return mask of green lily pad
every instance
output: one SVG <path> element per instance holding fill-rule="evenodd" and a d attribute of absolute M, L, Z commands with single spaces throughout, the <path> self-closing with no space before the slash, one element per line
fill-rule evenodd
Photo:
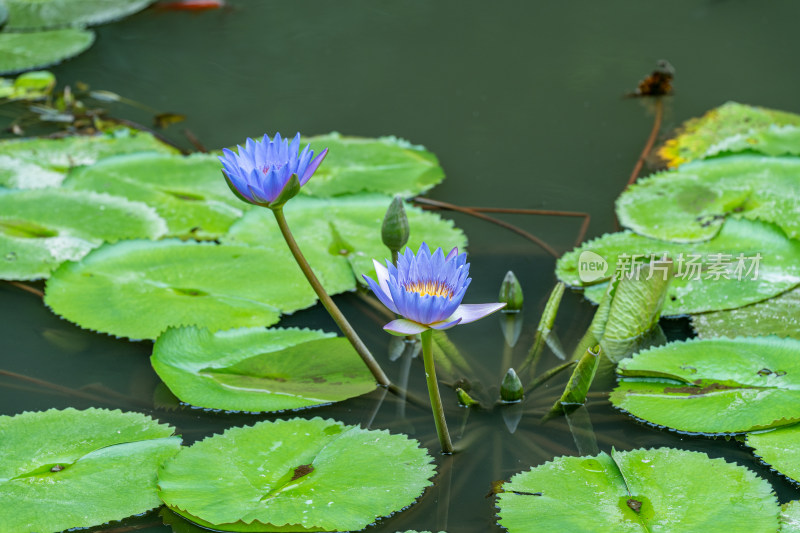
<path fill-rule="evenodd" d="M 748 433 L 746 438 L 747 445 L 753 448 L 754 453 L 766 463 L 785 476 L 796 482 L 800 482 L 800 462 L 798 458 L 800 450 L 800 425 L 796 424 L 763 432 Z"/>
<path fill-rule="evenodd" d="M 10 74 L 54 65 L 85 51 L 93 44 L 95 37 L 94 31 L 76 28 L 36 32 L 15 33 L 5 32 L 0 33 L 0 74 Z"/>
<path fill-rule="evenodd" d="M 153 209 L 143 204 L 108 195 L 89 192 L 78 192 L 50 188 L 35 190 L 0 190 L 0 279 L 29 280 L 45 278 L 64 261 L 76 261 L 104 242 L 113 242 L 123 239 L 146 238 L 158 238 L 166 232 L 166 225 Z"/>
<path fill-rule="evenodd" d="M 296 197 L 286 204 L 284 211 L 295 238 L 303 251 L 317 250 L 321 261 L 336 261 L 351 268 L 357 281 L 364 283 L 362 273 L 375 277 L 372 259 L 390 258 L 390 252 L 381 239 L 381 223 L 392 198 L 383 195 L 363 194 L 326 199 L 318 198 Z M 448 251 L 454 247 L 465 247 L 466 238 L 461 230 L 454 227 L 452 221 L 443 219 L 435 214 L 407 205 L 406 210 L 410 228 L 409 246 L 416 251 L 424 240 L 434 249 L 440 246 Z M 273 247 L 283 243 L 283 238 L 272 214 L 266 209 L 253 209 L 232 226 L 228 234 L 221 239 L 223 243 L 240 243 L 252 245 Z M 321 266 L 311 262 L 314 267 Z"/>
<path fill-rule="evenodd" d="M 560 457 L 533 469 L 513 476 L 498 496 L 499 524 L 512 533 L 536 531 L 568 531 L 572 533 L 644 533 L 653 531 L 723 533 L 738 531 L 752 533 L 772 533 L 778 530 L 778 502 L 769 484 L 744 467 L 717 459 L 711 459 L 703 453 L 666 448 L 605 453 L 592 457 Z"/>
<path fill-rule="evenodd" d="M 6 23 L 8 16 L 8 8 L 5 2 L 5 0 L 0 0 L 0 27 L 1 27 Z"/>
<path fill-rule="evenodd" d="M 733 434 L 788 425 L 800 420 L 800 340 L 772 337 L 694 339 L 684 342 L 675 342 L 642 352 L 620 363 L 617 370 L 622 379 L 609 398 L 614 406 L 652 424 L 694 434 Z"/>
<path fill-rule="evenodd" d="M 63 184 L 65 188 L 103 192 L 146 203 L 154 208 L 167 223 L 169 230 L 168 235 L 183 238 L 216 239 L 226 232 L 233 222 L 242 216 L 243 212 L 249 205 L 237 199 L 226 184 L 221 172 L 221 165 L 217 157 L 203 154 L 188 156 L 152 153 L 135 153 L 107 158 L 92 165 L 72 170 Z"/>
<path fill-rule="evenodd" d="M 155 0 L 6 0 L 9 11 L 9 20 L 6 30 L 23 30 L 44 29 L 69 26 L 79 26 L 100 24 L 120 19 L 139 11 L 151 4 Z"/>
<path fill-rule="evenodd" d="M 797 312 L 800 307 L 800 288 L 795 288 L 780 295 L 769 299 L 736 309 L 711 312 L 693 315 L 691 319 L 693 329 L 699 337 L 706 338 L 724 336 L 732 337 L 737 335 L 750 336 L 760 336 L 775 335 L 781 337 L 791 337 L 800 340 L 800 317 Z"/>
<path fill-rule="evenodd" d="M 251 328 L 214 332 L 193 327 L 168 330 L 157 339 L 150 361 L 159 376 L 179 399 L 194 406 L 207 408 L 256 412 L 303 408 L 345 400 L 375 390 L 375 379 L 348 341 L 342 337 L 316 330 Z"/>
<path fill-rule="evenodd" d="M 83 411 L 69 409 L 40 412 L 27 412 L 13 417 L 0 415 L 0 457 L 0 523 L 7 532 L 53 531 L 92 526 L 138 514 L 162 505 L 156 494 L 156 471 L 160 464 L 177 453 L 182 439 L 172 436 L 173 428 L 138 413 L 90 409 Z"/>
<path fill-rule="evenodd" d="M 329 151 L 324 161 L 307 184 L 303 186 L 301 193 L 319 197 L 368 192 L 372 192 L 409 197 L 426 191 L 444 179 L 444 173 L 435 155 L 422 147 L 394 137 L 369 138 L 345 137 L 335 133 L 305 139 L 316 153 L 328 147 Z"/>
<path fill-rule="evenodd" d="M 379 518 L 399 511 L 412 504 L 429 484 L 434 469 L 429 455 L 417 442 L 401 434 L 392 435 L 386 431 L 366 430 L 331 420 L 295 418 L 291 420 L 265 421 L 250 427 L 234 428 L 199 442 L 185 449 L 159 471 L 159 497 L 173 510 L 195 522 L 221 531 L 353 531 L 362 529 Z"/>
<path fill-rule="evenodd" d="M 56 313 L 85 328 L 135 339 L 153 339 L 170 326 L 197 325 L 213 331 L 238 327 L 263 326 L 277 323 L 281 313 L 290 313 L 314 304 L 318 299 L 285 245 L 268 248 L 262 248 L 169 240 L 155 241 L 131 240 L 99 247 L 78 263 L 65 263 L 53 273 L 46 286 L 45 302 Z M 315 271 L 329 295 L 355 288 L 351 271 L 320 260 L 311 250 L 311 263 L 325 269 Z"/>
<path fill-rule="evenodd" d="M 674 277 L 667 289 L 667 296 L 662 311 L 662 316 L 672 316 L 740 307 L 776 296 L 800 284 L 800 242 L 790 239 L 778 228 L 768 223 L 741 219 L 728 219 L 716 238 L 700 243 L 677 243 L 650 239 L 628 231 L 605 235 L 587 243 L 558 259 L 556 270 L 559 279 L 572 286 L 585 287 L 585 297 L 599 303 L 606 289 L 606 282 L 587 286 L 580 280 L 579 271 L 582 252 L 592 252 L 608 263 L 607 272 L 612 273 L 619 271 L 630 272 L 634 264 L 641 265 L 668 255 L 674 262 Z"/>
<path fill-rule="evenodd" d="M 800 501 L 796 500 L 781 505 L 780 525 L 781 523 L 780 533 L 800 533 Z"/>
<path fill-rule="evenodd" d="M 708 157 L 733 153 L 752 152 L 769 156 L 800 155 L 800 127 L 793 125 L 777 125 L 773 124 L 759 129 L 752 129 L 744 133 L 739 133 L 723 139 L 709 147 L 704 156 Z"/>
<path fill-rule="evenodd" d="M 94 164 L 100 159 L 114 155 L 138 152 L 151 151 L 176 154 L 177 150 L 163 143 L 148 133 L 125 128 L 120 128 L 104 134 L 92 136 L 72 136 L 54 139 L 48 138 L 35 138 L 0 141 L 0 186 L 26 189 L 59 186 L 70 169 L 77 166 Z"/>
<path fill-rule="evenodd" d="M 641 180 L 627 189 L 617 200 L 617 213 L 621 224 L 637 233 L 652 238 L 680 242 L 704 241 L 714 237 L 729 216 L 763 220 L 777 224 L 792 238 L 800 238 L 800 215 L 797 210 L 800 199 L 800 157 L 734 156 L 686 164 L 675 170 L 662 173 Z"/>
<path fill-rule="evenodd" d="M 658 151 L 658 155 L 667 162 L 670 167 L 675 167 L 687 162 L 704 157 L 712 146 L 735 135 L 782 125 L 800 125 L 800 115 L 732 102 L 729 102 L 706 113 L 703 117 L 691 119 L 683 124 L 679 135 L 667 141 Z"/>

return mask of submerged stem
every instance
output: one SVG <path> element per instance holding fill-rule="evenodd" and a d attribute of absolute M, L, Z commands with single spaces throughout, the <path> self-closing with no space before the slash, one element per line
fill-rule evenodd
<path fill-rule="evenodd" d="M 422 345 L 422 351 L 427 384 L 436 428 L 443 454 L 452 454 L 454 450 L 447 427 L 435 372 L 432 348 L 432 331 L 429 329 L 420 334 Z"/>
<path fill-rule="evenodd" d="M 285 240 L 293 256 L 323 305 L 345 336 L 350 342 L 380 385 L 389 387 L 390 381 L 368 349 L 331 298 L 324 289 L 300 250 L 287 224 L 282 208 L 272 209 L 272 210 Z"/>

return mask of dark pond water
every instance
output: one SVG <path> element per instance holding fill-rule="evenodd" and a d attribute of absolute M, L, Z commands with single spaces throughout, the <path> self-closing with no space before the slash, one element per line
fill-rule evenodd
<path fill-rule="evenodd" d="M 266 132 L 317 134 L 332 131 L 364 136 L 398 135 L 437 153 L 449 178 L 428 196 L 463 205 L 571 210 L 591 213 L 590 237 L 614 230 L 612 204 L 624 186 L 652 125 L 652 110 L 646 102 L 621 98 L 664 57 L 676 67 L 676 94 L 667 100 L 663 135 L 684 120 L 730 100 L 798 112 L 798 3 L 786 1 L 763 3 L 729 0 L 681 2 L 479 2 L 474 0 L 366 2 L 340 0 L 336 2 L 231 0 L 225 9 L 197 13 L 149 10 L 117 23 L 99 27 L 97 44 L 87 53 L 54 69 L 60 83 L 84 81 L 163 110 L 187 114 L 188 121 L 167 131 L 169 138 L 188 147 L 181 128 L 189 128 L 207 147 L 227 146 Z M 395 397 L 378 392 L 337 405 L 301 412 L 300 416 L 321 416 L 411 434 L 429 448 L 442 472 L 417 505 L 368 529 L 377 532 L 447 529 L 450 533 L 496 531 L 494 500 L 486 497 L 491 483 L 560 455 L 591 452 L 591 438 L 573 437 L 567 419 L 538 422 L 564 387 L 565 375 L 527 397 L 517 432 L 510 433 L 500 411 L 468 413 L 456 405 L 453 392 L 443 390 L 451 431 L 468 445 L 453 458 L 440 458 L 430 412 L 401 404 Z M 275 417 L 211 413 L 171 406 L 148 362 L 151 343 L 134 343 L 85 332 L 51 314 L 35 296 L 0 283 L 0 368 L 78 392 L 0 376 L 0 414 L 52 408 L 97 406 L 141 411 L 175 425 L 188 443 L 235 426 Z M 554 283 L 554 258 L 526 240 L 503 229 L 460 215 L 451 216 L 469 237 L 473 281 L 467 301 L 492 301 L 507 269 L 514 269 L 525 290 L 524 331 L 513 357 L 517 366 L 529 347 L 542 305 Z M 583 416 L 589 416 L 600 450 L 669 446 L 698 450 L 746 465 L 771 481 L 782 501 L 797 498 L 800 493 L 762 466 L 737 442 L 686 437 L 641 426 L 612 410 L 603 393 L 613 385 L 610 377 L 597 383 Z M 496 316 L 452 331 L 451 338 L 484 370 L 481 378 L 488 388 L 500 383 L 503 339 Z M 353 294 L 336 298 L 394 380 L 403 372 L 401 362 L 388 362 L 386 336 Z M 578 219 L 512 216 L 505 219 L 543 238 L 560 253 L 572 248 L 580 225 Z M 593 308 L 578 295 L 566 294 L 555 331 L 569 350 L 588 326 Z M 333 322 L 315 308 L 287 318 L 282 325 L 310 325 L 334 331 Z M 153 513 L 112 527 L 135 526 L 149 532 L 169 531 Z M 417 394 L 425 394 L 421 360 L 413 360 L 409 385 Z M 120 106 L 114 114 L 147 124 L 149 114 Z M 688 334 L 684 322 L 664 324 L 672 338 Z M 548 351 L 539 369 L 558 364 Z"/>

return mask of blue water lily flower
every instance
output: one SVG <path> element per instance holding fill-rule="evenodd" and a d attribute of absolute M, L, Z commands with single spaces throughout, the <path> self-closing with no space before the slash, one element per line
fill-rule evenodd
<path fill-rule="evenodd" d="M 458 254 L 458 249 L 454 248 L 445 256 L 440 247 L 432 255 L 427 245 L 423 242 L 416 255 L 409 249 L 398 255 L 396 267 L 386 260 L 386 268 L 373 259 L 378 281 L 364 275 L 364 279 L 381 302 L 393 312 L 403 317 L 392 321 L 384 326 L 385 330 L 398 335 L 412 335 L 431 329 L 445 329 L 477 320 L 503 308 L 505 303 L 469 304 L 460 304 L 471 281 L 469 277 L 469 265 L 466 261 L 466 253 Z"/>
<path fill-rule="evenodd" d="M 299 132 L 289 145 L 288 139 L 282 139 L 277 132 L 272 140 L 265 134 L 262 141 L 256 141 L 248 137 L 244 147 L 238 145 L 238 155 L 227 148 L 223 149 L 224 156 L 219 157 L 224 167 L 223 173 L 230 188 L 239 198 L 249 203 L 266 207 L 280 197 L 292 177 L 296 175 L 300 187 L 306 184 L 327 154 L 327 148 L 314 158 L 314 152 L 307 146 L 299 154 L 300 136 Z"/>

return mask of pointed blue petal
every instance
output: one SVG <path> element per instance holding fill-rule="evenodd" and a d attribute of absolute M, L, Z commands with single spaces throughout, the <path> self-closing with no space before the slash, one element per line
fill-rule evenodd
<path fill-rule="evenodd" d="M 461 324 L 464 324 L 476 321 L 505 307 L 506 303 L 488 303 L 484 304 L 461 304 L 449 319 L 461 319 Z"/>

